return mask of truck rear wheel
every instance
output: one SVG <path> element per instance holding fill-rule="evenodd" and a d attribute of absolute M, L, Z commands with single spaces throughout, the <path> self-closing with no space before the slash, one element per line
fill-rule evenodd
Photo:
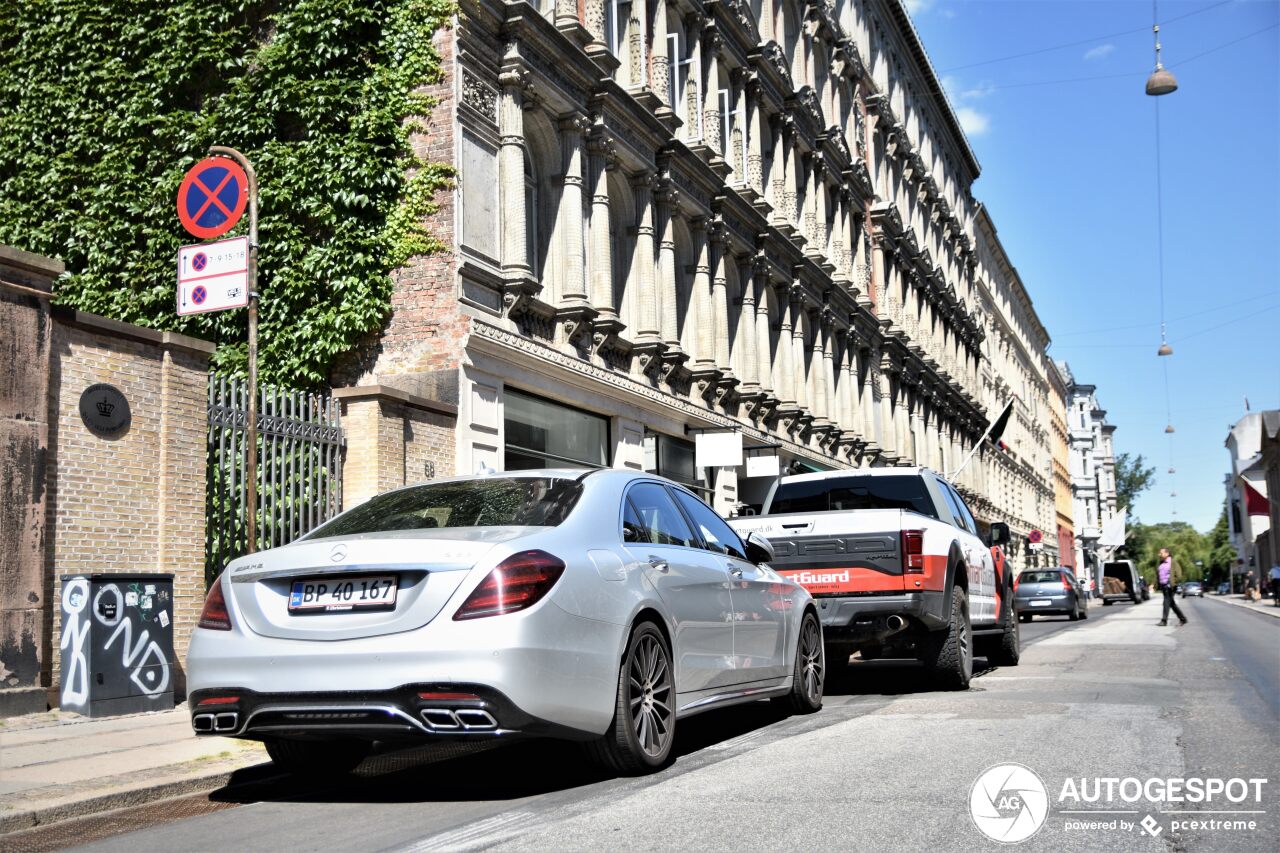
<path fill-rule="evenodd" d="M 931 678 L 941 689 L 958 690 L 967 689 L 972 675 L 973 638 L 965 591 L 958 586 L 952 588 L 951 614 L 948 627 L 941 631 L 931 632 L 925 644 L 922 660 Z"/>
<path fill-rule="evenodd" d="M 982 638 L 982 650 L 990 664 L 998 666 L 1017 666 L 1020 659 L 1020 635 L 1019 620 L 1014 618 L 1014 614 L 1010 612 L 1006 621 L 1003 633 L 995 636 L 987 636 Z"/>

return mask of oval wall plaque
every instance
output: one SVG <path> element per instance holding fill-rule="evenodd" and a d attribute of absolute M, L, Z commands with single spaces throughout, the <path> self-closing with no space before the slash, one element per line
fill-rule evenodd
<path fill-rule="evenodd" d="M 84 389 L 79 402 L 79 410 L 82 420 L 91 432 L 102 436 L 111 437 L 121 435 L 131 424 L 131 414 L 128 402 L 123 393 L 110 384 L 96 384 Z"/>

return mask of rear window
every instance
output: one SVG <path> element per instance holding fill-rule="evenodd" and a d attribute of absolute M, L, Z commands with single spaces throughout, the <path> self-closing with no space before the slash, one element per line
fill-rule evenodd
<path fill-rule="evenodd" d="M 402 530 L 416 530 L 489 526 L 556 526 L 563 522 L 579 500 L 582 488 L 578 480 L 559 478 L 494 478 L 427 484 L 378 496 L 313 531 L 307 539 Z"/>
<path fill-rule="evenodd" d="M 1125 579 L 1126 581 L 1132 578 L 1132 572 L 1129 563 L 1121 563 L 1111 562 L 1104 564 L 1104 576 L 1110 576 Z"/>
<path fill-rule="evenodd" d="M 1024 571 L 1019 576 L 1019 584 L 1036 583 L 1060 583 L 1062 578 L 1059 572 L 1053 571 Z"/>
<path fill-rule="evenodd" d="M 858 476 L 853 476 L 779 484 L 768 511 L 770 515 L 868 509 L 891 509 L 910 510 L 932 518 L 938 518 L 923 480 L 919 475 Z"/>

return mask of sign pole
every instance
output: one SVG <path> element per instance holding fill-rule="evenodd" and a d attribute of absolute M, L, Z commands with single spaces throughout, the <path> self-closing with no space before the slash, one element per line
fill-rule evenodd
<path fill-rule="evenodd" d="M 240 152 L 232 148 L 220 146 L 211 146 L 208 154 L 227 157 L 238 163 L 245 171 L 248 183 L 249 230 L 248 243 L 248 384 L 247 443 L 249 451 L 246 455 L 247 517 L 247 553 L 255 553 L 257 546 L 257 431 L 258 409 L 257 374 L 257 336 L 258 314 L 257 269 L 258 250 L 257 187 L 256 174 L 250 161 Z"/>

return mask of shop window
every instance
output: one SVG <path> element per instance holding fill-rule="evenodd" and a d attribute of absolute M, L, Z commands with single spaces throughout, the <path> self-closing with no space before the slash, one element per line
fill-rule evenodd
<path fill-rule="evenodd" d="M 712 472 L 695 466 L 695 448 L 692 442 L 670 436 L 649 432 L 644 436 L 645 470 L 682 484 L 710 503 L 714 482 Z"/>
<path fill-rule="evenodd" d="M 506 439 L 504 466 L 508 471 L 544 468 L 601 468 L 609 465 L 609 422 L 607 418 L 510 389 L 505 392 L 504 416 Z"/>

